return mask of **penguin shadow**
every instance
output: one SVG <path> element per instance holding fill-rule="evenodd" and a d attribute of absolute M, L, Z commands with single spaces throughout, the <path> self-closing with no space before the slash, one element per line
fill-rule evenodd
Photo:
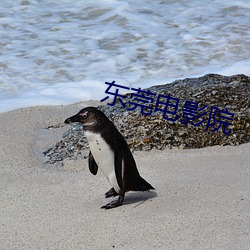
<path fill-rule="evenodd" d="M 154 191 L 145 191 L 143 192 L 130 192 L 126 194 L 123 205 L 135 204 L 134 205 L 133 209 L 134 208 L 142 204 L 147 201 L 156 197 L 157 197 L 157 193 Z"/>

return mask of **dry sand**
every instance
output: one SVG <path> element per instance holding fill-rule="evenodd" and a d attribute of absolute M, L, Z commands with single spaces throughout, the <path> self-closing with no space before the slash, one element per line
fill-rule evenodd
<path fill-rule="evenodd" d="M 173 150 L 142 152 L 135 152 L 134 155 L 141 175 L 156 188 L 155 192 L 145 193 L 127 193 L 124 206 L 109 210 L 99 208 L 108 202 L 103 195 L 110 187 L 101 172 L 94 176 L 88 171 L 87 160 L 77 161 L 65 161 L 63 165 L 44 165 L 41 161 L 41 152 L 57 142 L 67 127 L 49 130 L 42 129 L 47 126 L 59 123 L 90 103 L 83 103 L 74 105 L 55 107 L 39 107 L 22 109 L 0 114 L 0 189 L 0 249 L 10 250 L 17 249 L 141 249 L 250 249 L 250 144 L 241 145 L 236 147 L 215 147 L 191 150 Z"/>

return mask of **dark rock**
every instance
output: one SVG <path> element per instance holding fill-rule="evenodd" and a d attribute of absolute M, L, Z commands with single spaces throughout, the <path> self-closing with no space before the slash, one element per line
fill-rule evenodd
<path fill-rule="evenodd" d="M 179 99 L 178 109 L 176 114 L 179 120 L 174 121 L 170 121 L 163 118 L 163 112 L 154 112 L 150 115 L 142 115 L 139 107 L 132 111 L 128 111 L 118 102 L 113 106 L 98 106 L 114 123 L 125 138 L 132 150 L 145 150 L 158 149 L 162 150 L 166 148 L 178 147 L 183 149 L 192 148 L 200 148 L 208 146 L 221 145 L 238 145 L 244 143 L 250 142 L 250 78 L 244 75 L 237 75 L 228 77 L 214 74 L 210 74 L 197 78 L 189 78 L 182 80 L 177 80 L 170 84 L 155 86 L 143 90 L 159 94 L 166 95 L 170 94 L 171 97 Z M 207 113 L 202 119 L 195 119 L 194 124 L 205 118 L 208 119 L 210 111 L 212 106 L 216 107 L 223 111 L 227 110 L 235 115 L 231 122 L 233 124 L 227 127 L 227 131 L 230 127 L 232 132 L 228 135 L 223 133 L 223 124 L 218 131 L 212 132 L 219 124 L 218 122 L 214 127 L 210 127 L 206 130 L 206 122 L 196 127 L 189 123 L 186 125 L 180 122 L 183 112 L 182 110 L 186 100 L 198 103 L 199 108 L 209 105 L 206 109 Z M 58 142 L 54 147 L 43 153 L 49 159 L 48 162 L 53 163 L 68 158 L 74 159 L 87 156 L 81 154 L 88 146 L 80 125 L 76 125 L 64 134 L 62 141 Z M 127 108 L 132 106 L 129 103 L 131 94 L 126 94 L 127 98 L 123 101 Z M 155 103 L 150 106 L 156 107 Z M 218 119 L 218 113 L 215 118 Z"/>

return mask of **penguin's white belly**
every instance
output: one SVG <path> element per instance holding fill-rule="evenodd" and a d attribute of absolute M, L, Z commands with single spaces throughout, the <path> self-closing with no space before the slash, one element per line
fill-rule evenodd
<path fill-rule="evenodd" d="M 103 173 L 104 175 L 108 180 L 112 187 L 114 187 L 115 190 L 118 194 L 120 189 L 116 178 L 114 160 L 114 153 L 113 151 L 103 138 L 102 138 L 100 134 L 94 133 L 87 131 L 86 130 L 85 134 L 88 140 L 89 146 L 96 163 Z"/>

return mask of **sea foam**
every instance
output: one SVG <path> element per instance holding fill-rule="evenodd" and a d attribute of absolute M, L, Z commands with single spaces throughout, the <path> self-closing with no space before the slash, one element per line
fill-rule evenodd
<path fill-rule="evenodd" d="M 223 0 L 157 1 L 121 1 L 109 0 L 95 1 L 77 0 L 73 2 L 68 0 L 58 1 L 43 0 L 39 1 L 14 1 L 2 0 L 0 8 L 0 33 L 1 37 L 0 60 L 1 79 L 0 84 L 0 112 L 37 105 L 56 105 L 67 104 L 87 100 L 100 100 L 106 96 L 105 91 L 107 87 L 104 82 L 114 81 L 118 84 L 133 88 L 143 88 L 158 84 L 168 83 L 176 79 L 199 76 L 209 73 L 218 73 L 226 75 L 241 74 L 250 75 L 250 33 L 249 24 L 250 2 L 242 1 Z"/>

